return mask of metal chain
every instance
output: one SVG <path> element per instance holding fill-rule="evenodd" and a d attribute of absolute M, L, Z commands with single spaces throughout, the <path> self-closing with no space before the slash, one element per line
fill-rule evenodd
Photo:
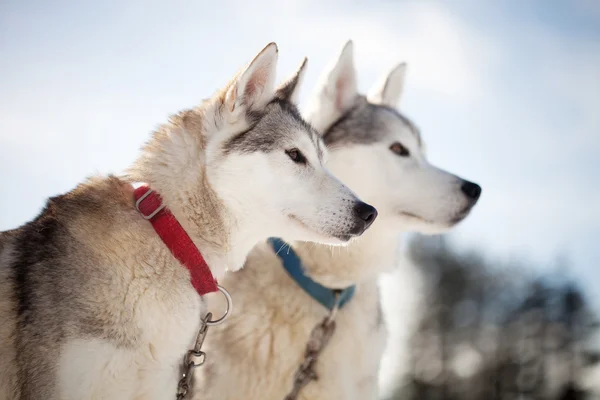
<path fill-rule="evenodd" d="M 184 357 L 182 378 L 180 380 L 178 384 L 176 400 L 180 400 L 185 399 L 188 394 L 191 387 L 194 369 L 204 364 L 206 357 L 206 353 L 200 350 L 206 336 L 209 325 L 208 323 L 211 319 L 212 313 L 208 312 L 201 320 L 200 328 L 193 349 L 188 351 Z"/>
<path fill-rule="evenodd" d="M 182 368 L 183 371 L 182 376 L 178 383 L 176 398 L 178 400 L 182 400 L 186 398 L 190 391 L 192 383 L 193 373 L 196 368 L 204 364 L 206 359 L 206 353 L 201 350 L 204 341 L 209 327 L 221 324 L 229 315 L 232 309 L 233 305 L 231 296 L 227 290 L 221 286 L 217 285 L 218 291 L 223 294 L 227 303 L 226 310 L 222 317 L 212 321 L 212 314 L 210 311 L 201 319 L 199 331 L 193 349 L 188 351 L 184 357 Z"/>
<path fill-rule="evenodd" d="M 336 326 L 335 319 L 339 306 L 340 291 L 336 291 L 335 304 L 328 314 L 311 332 L 305 351 L 305 356 L 303 361 L 295 372 L 293 388 L 285 398 L 285 400 L 296 400 L 301 390 L 312 381 L 318 379 L 318 376 L 314 369 L 319 356 L 329 342 L 335 330 Z"/>

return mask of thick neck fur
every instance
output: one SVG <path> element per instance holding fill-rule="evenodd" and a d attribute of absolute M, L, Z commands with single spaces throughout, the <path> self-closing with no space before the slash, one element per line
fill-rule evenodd
<path fill-rule="evenodd" d="M 293 247 L 302 261 L 308 275 L 319 283 L 332 288 L 343 288 L 354 284 L 358 284 L 376 280 L 379 274 L 394 267 L 399 256 L 400 238 L 402 233 L 397 227 L 381 218 L 375 221 L 371 227 L 360 237 L 354 240 L 347 246 L 331 246 L 305 242 L 294 242 Z"/>
<path fill-rule="evenodd" d="M 148 143 L 143 147 L 142 153 L 128 172 L 127 179 L 131 182 L 144 182 L 152 189 L 159 193 L 164 203 L 175 216 L 201 252 L 217 279 L 228 269 L 239 269 L 243 264 L 247 254 L 260 238 L 242 228 L 250 224 L 244 224 L 233 210 L 215 192 L 209 182 L 206 172 L 206 139 L 208 134 L 217 135 L 222 123 L 206 116 L 220 115 L 213 109 L 219 105 L 208 100 L 200 108 L 183 112 L 171 118 L 171 122 L 159 128 Z"/>

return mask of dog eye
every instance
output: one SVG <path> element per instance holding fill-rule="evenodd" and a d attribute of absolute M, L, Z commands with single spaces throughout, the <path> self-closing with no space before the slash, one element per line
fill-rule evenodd
<path fill-rule="evenodd" d="M 306 164 L 307 162 L 306 158 L 304 156 L 298 149 L 294 148 L 292 149 L 284 151 L 286 152 L 286 153 L 290 158 L 292 160 L 296 163 L 301 164 Z"/>
<path fill-rule="evenodd" d="M 399 142 L 395 142 L 390 146 L 390 150 L 396 154 L 403 157 L 408 157 L 410 154 L 409 150 Z"/>

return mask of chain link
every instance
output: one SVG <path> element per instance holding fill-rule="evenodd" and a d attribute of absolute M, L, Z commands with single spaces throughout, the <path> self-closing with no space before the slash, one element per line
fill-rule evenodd
<path fill-rule="evenodd" d="M 285 400 L 296 400 L 301 390 L 312 381 L 319 379 L 315 370 L 315 366 L 319 356 L 328 344 L 336 328 L 335 318 L 339 307 L 340 291 L 336 291 L 335 304 L 328 314 L 311 332 L 305 351 L 305 356 L 303 361 L 295 372 L 293 388 L 285 398 Z"/>
<path fill-rule="evenodd" d="M 182 400 L 186 398 L 191 388 L 193 373 L 196 368 L 204 364 L 206 357 L 206 353 L 200 350 L 201 348 L 207 333 L 209 325 L 208 323 L 211 319 L 212 313 L 208 312 L 205 317 L 201 319 L 201 325 L 193 349 L 188 351 L 184 357 L 182 377 L 178 383 L 176 400 Z"/>
<path fill-rule="evenodd" d="M 228 316 L 232 310 L 233 304 L 231 296 L 227 290 L 221 286 L 217 285 L 218 291 L 224 296 L 227 303 L 226 309 L 222 317 L 215 320 L 212 319 L 212 313 L 208 312 L 200 321 L 200 326 L 193 349 L 188 351 L 184 357 L 182 368 L 182 376 L 178 383 L 176 397 L 177 400 L 182 400 L 186 398 L 190 391 L 192 383 L 193 373 L 196 368 L 203 365 L 206 360 L 206 353 L 201 350 L 204 341 L 209 327 L 221 324 Z"/>

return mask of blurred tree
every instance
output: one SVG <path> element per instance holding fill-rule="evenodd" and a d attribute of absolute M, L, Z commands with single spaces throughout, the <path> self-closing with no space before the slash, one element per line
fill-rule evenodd
<path fill-rule="evenodd" d="M 580 285 L 564 277 L 548 276 L 537 278 L 527 274 L 532 269 L 515 262 L 508 265 L 495 264 L 477 252 L 459 252 L 453 248 L 446 237 L 429 237 L 417 236 L 409 246 L 410 259 L 422 274 L 425 285 L 425 303 L 418 327 L 408 347 L 411 352 L 410 370 L 402 379 L 390 400 L 411 399 L 477 400 L 502 399 L 584 399 L 586 394 L 578 385 L 577 378 L 583 369 L 598 361 L 599 355 L 588 351 L 584 345 L 592 333 L 598 329 L 597 317 L 592 313 Z"/>

